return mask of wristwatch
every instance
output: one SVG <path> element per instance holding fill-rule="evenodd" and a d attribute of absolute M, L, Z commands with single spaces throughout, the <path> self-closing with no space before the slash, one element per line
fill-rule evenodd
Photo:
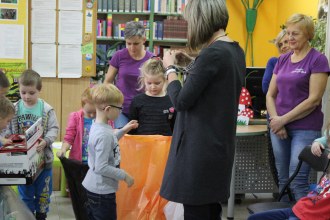
<path fill-rule="evenodd" d="M 165 70 L 165 77 L 167 81 L 168 79 L 168 75 L 173 72 L 177 74 L 178 71 L 176 66 L 172 65 L 169 65 Z"/>

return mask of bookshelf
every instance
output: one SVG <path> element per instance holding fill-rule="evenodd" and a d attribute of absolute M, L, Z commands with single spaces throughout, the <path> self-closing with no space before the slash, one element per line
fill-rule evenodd
<path fill-rule="evenodd" d="M 147 39 L 146 46 L 148 50 L 156 54 L 162 54 L 160 51 L 162 47 L 168 48 L 173 46 L 176 47 L 185 47 L 187 43 L 186 32 L 186 24 L 182 17 L 182 12 L 188 0 L 98 0 L 98 17 L 97 25 L 98 29 L 97 34 L 97 45 L 111 45 L 117 42 L 122 42 L 123 46 L 125 41 L 122 34 L 119 33 L 124 30 L 124 27 L 116 26 L 120 24 L 124 24 L 129 21 L 137 19 L 145 24 Z M 166 30 L 164 23 L 167 24 L 168 29 L 172 27 L 173 30 Z M 109 25 L 111 27 L 111 31 L 109 34 Z M 181 23 L 180 25 L 176 25 L 176 23 Z M 111 21 L 109 20 L 109 16 L 111 17 Z"/>

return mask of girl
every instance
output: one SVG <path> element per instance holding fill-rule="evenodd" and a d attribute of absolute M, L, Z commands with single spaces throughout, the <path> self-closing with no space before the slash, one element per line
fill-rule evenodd
<path fill-rule="evenodd" d="M 144 89 L 145 93 L 137 95 L 133 98 L 130 108 L 130 120 L 138 120 L 139 124 L 138 128 L 131 131 L 130 134 L 147 135 L 157 135 L 171 136 L 174 123 L 175 119 L 175 112 L 172 104 L 168 95 L 166 95 L 165 90 L 166 86 L 164 74 L 165 70 L 163 66 L 161 58 L 153 58 L 148 60 L 142 65 L 141 70 L 141 74 L 138 80 L 140 87 L 139 89 Z"/>

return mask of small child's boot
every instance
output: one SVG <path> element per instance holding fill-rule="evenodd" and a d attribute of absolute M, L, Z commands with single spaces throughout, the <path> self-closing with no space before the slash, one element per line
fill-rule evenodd
<path fill-rule="evenodd" d="M 46 213 L 42 213 L 36 212 L 36 220 L 46 220 L 47 216 L 47 214 Z"/>

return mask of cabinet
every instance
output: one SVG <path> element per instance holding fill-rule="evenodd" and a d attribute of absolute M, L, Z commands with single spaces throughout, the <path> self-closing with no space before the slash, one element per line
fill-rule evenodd
<path fill-rule="evenodd" d="M 146 30 L 146 35 L 147 39 L 146 46 L 148 50 L 156 54 L 161 54 L 162 48 L 175 47 L 185 47 L 187 42 L 187 23 L 182 17 L 182 12 L 188 0 L 107 0 L 98 0 L 97 43 L 99 45 L 117 45 L 125 42 L 122 32 L 124 28 L 125 23 L 132 20 L 138 20 L 144 23 Z M 110 50 L 105 46 L 100 46 L 98 50 Z"/>

